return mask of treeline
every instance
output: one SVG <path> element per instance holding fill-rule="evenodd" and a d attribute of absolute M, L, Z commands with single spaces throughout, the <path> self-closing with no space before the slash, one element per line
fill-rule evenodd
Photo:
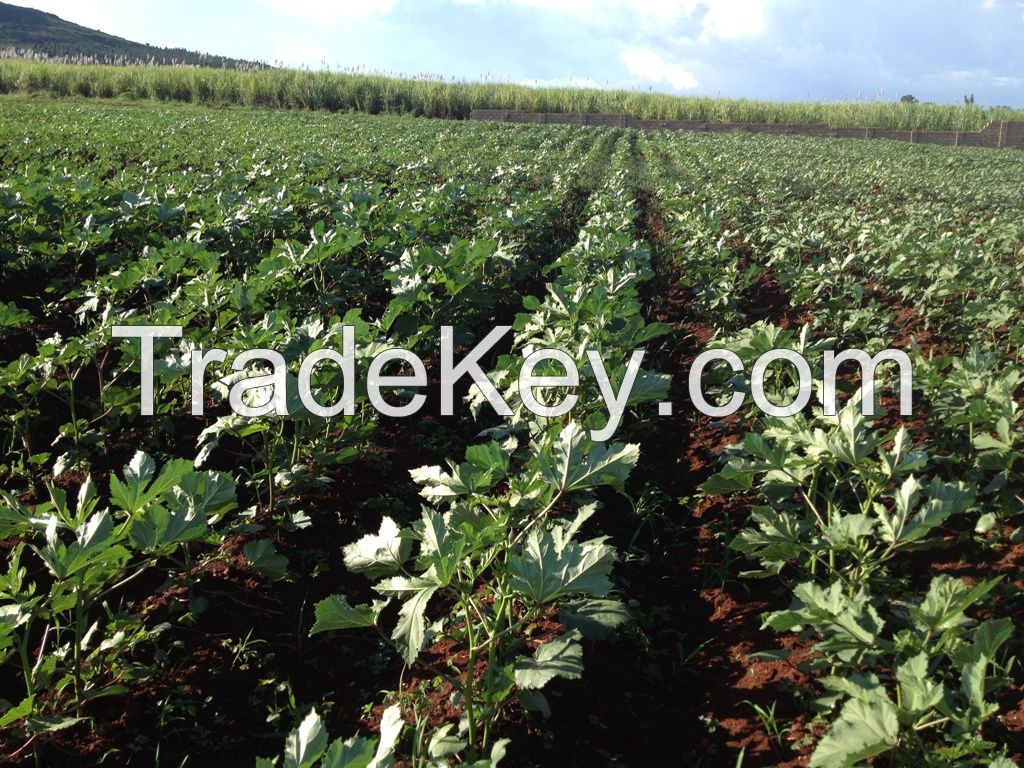
<path fill-rule="evenodd" d="M 236 69 L 246 71 L 257 71 L 267 67 L 266 63 L 235 59 L 226 57 L 192 52 L 185 49 L 173 49 L 159 48 L 160 55 L 152 54 L 145 58 L 133 58 L 124 53 L 114 54 L 86 54 L 69 52 L 65 53 L 59 48 L 52 48 L 48 50 L 39 50 L 32 48 L 0 47 L 0 59 L 79 65 L 132 66 L 180 66 Z"/>
<path fill-rule="evenodd" d="M 817 123 L 840 127 L 872 127 L 905 130 L 975 131 L 993 120 L 1024 120 L 1024 110 L 963 104 L 950 105 L 874 102 L 806 102 L 792 103 L 676 96 L 647 92 L 574 88 L 537 88 L 505 83 L 468 83 L 429 77 L 405 78 L 354 71 L 333 72 L 270 68 L 258 71 L 188 67 L 79 65 L 2 59 L 0 63 L 0 93 L 48 94 L 53 96 L 190 102 L 199 104 L 404 114 L 461 119 L 468 117 L 472 109 L 497 109 L 557 112 L 626 113 L 644 119 L 720 122 Z"/>

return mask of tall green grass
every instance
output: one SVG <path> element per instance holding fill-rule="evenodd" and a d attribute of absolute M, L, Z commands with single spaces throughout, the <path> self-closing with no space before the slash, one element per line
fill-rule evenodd
<path fill-rule="evenodd" d="M 217 105 L 335 110 L 409 114 L 448 118 L 467 118 L 473 108 L 558 112 L 627 113 L 643 119 L 686 119 L 716 122 L 818 123 L 839 127 L 872 127 L 905 130 L 978 130 L 991 120 L 1024 120 L 1024 110 L 975 106 L 873 102 L 780 102 L 676 96 L 647 92 L 577 88 L 537 88 L 504 83 L 450 81 L 438 78 L 404 78 L 350 71 L 338 72 L 279 69 L 252 71 L 161 66 L 109 66 L 6 60 L 0 62 L 0 93 L 46 93 L 51 95 L 188 102 Z"/>

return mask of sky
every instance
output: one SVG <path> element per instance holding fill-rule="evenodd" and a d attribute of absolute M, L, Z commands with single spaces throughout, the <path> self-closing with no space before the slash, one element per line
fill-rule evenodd
<path fill-rule="evenodd" d="M 309 68 L 358 68 L 411 75 L 428 74 L 460 79 L 638 89 L 678 94 L 780 100 L 895 100 L 908 93 L 923 101 L 958 102 L 971 93 L 979 104 L 1024 107 L 1024 0 L 398 0 L 177 0 L 15 0 L 16 4 L 48 11 L 74 22 L 140 42 Z"/>

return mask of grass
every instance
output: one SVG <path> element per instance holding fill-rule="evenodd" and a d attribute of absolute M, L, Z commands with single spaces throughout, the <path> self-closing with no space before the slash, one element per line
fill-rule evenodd
<path fill-rule="evenodd" d="M 1024 110 L 970 105 L 909 104 L 882 102 L 780 102 L 676 96 L 651 92 L 578 88 L 538 88 L 498 82 L 469 83 L 429 77 L 407 78 L 352 71 L 339 72 L 281 69 L 257 71 L 167 66 L 126 66 L 85 65 L 0 59 L 0 93 L 44 93 L 53 95 L 185 102 L 205 104 L 409 114 L 458 119 L 467 118 L 472 109 L 516 109 L 551 112 L 627 113 L 643 119 L 690 119 L 714 122 L 819 123 L 837 127 L 872 127 L 905 130 L 979 130 L 991 120 L 1024 120 Z"/>

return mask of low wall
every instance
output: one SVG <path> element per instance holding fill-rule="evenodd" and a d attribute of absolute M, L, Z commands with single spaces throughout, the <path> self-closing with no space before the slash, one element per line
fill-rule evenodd
<path fill-rule="evenodd" d="M 624 114 L 573 113 L 545 113 L 510 110 L 472 110 L 470 119 L 533 124 L 566 124 L 644 129 L 683 130 L 726 133 L 731 132 L 801 135 L 823 138 L 847 138 L 886 139 L 926 144 L 1024 149 L 1024 122 L 1001 121 L 989 123 L 983 130 L 975 132 L 894 130 L 876 128 L 854 128 L 832 127 L 822 124 L 722 123 L 688 120 L 643 120 Z"/>

